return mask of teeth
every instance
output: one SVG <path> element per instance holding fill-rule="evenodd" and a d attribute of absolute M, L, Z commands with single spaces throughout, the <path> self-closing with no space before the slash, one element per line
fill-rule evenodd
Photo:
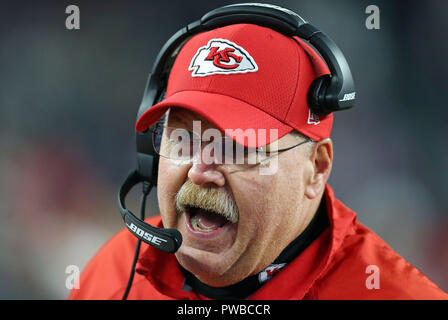
<path fill-rule="evenodd" d="M 198 226 L 196 216 L 194 215 L 192 216 L 190 216 L 190 222 L 194 230 L 199 231 L 206 232 L 210 232 L 214 230 L 212 229 L 203 229 Z"/>

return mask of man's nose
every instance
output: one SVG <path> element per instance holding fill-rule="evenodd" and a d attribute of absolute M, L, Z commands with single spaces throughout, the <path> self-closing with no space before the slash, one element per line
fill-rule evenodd
<path fill-rule="evenodd" d="M 188 178 L 190 178 L 192 182 L 200 186 L 205 187 L 221 187 L 225 185 L 225 178 L 223 174 L 219 169 L 219 165 L 213 161 L 205 161 L 201 151 L 201 154 L 194 160 L 192 165 L 188 172 Z"/>

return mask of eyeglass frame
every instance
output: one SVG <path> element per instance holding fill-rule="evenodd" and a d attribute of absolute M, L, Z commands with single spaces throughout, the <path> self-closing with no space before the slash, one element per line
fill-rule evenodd
<path fill-rule="evenodd" d="M 177 129 L 188 131 L 190 135 L 191 134 L 196 135 L 200 137 L 200 135 L 190 130 L 183 128 L 179 128 L 167 126 L 161 123 L 159 123 L 148 131 L 152 134 L 151 140 L 153 144 L 154 150 L 158 155 L 167 159 L 174 160 L 182 160 L 180 159 L 172 158 L 163 155 L 158 152 L 155 143 L 154 135 L 158 135 L 159 133 L 162 138 L 165 127 L 166 128 Z M 292 146 L 273 151 L 259 151 L 259 148 L 248 148 L 241 145 L 237 143 L 239 146 L 243 147 L 245 151 L 249 149 L 254 149 L 256 154 L 260 153 L 264 153 L 267 157 L 265 160 L 255 163 L 255 165 L 258 165 L 267 159 L 274 156 L 273 154 L 278 154 L 282 152 L 288 151 L 308 142 L 317 142 L 313 139 L 305 136 L 306 138 L 305 140 L 298 143 Z M 198 148 L 198 151 L 202 149 L 202 144 L 204 141 L 201 137 L 200 142 L 200 148 Z M 160 128 L 163 128 L 161 132 L 155 131 Z M 221 138 L 232 138 L 229 136 L 223 135 L 225 136 Z M 162 142 L 160 138 L 160 145 Z M 210 142 L 209 140 L 204 142 Z M 192 158 L 188 161 L 190 161 L 194 158 Z"/>

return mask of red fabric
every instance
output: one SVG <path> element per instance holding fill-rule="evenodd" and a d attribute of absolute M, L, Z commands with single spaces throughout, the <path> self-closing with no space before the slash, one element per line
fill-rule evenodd
<path fill-rule="evenodd" d="M 327 185 L 325 197 L 331 226 L 296 259 L 280 271 L 249 299 L 275 299 L 448 299 L 448 295 L 391 249 L 386 243 L 370 230 L 356 221 L 356 214 L 335 198 L 332 189 Z M 106 243 L 93 259 L 89 263 L 81 275 L 80 289 L 72 289 L 69 299 L 120 299 L 127 283 L 136 241 L 133 235 L 124 229 Z M 174 255 L 162 252 L 142 243 L 142 254 L 137 267 L 137 272 L 128 299 L 208 299 L 193 292 L 183 291 L 183 276 Z M 366 284 L 367 275 L 366 268 L 370 265 L 378 266 L 380 272 L 379 289 L 367 289 Z M 161 220 L 159 216 L 147 220 L 153 224 L 161 226 Z"/>
<path fill-rule="evenodd" d="M 320 116 L 318 122 L 308 123 L 310 115 L 307 100 L 308 90 L 313 80 L 321 75 L 329 73 L 327 66 L 314 50 L 297 38 L 288 37 L 268 28 L 247 24 L 235 24 L 196 35 L 185 44 L 177 57 L 170 74 L 165 100 L 147 110 L 137 121 L 136 130 L 143 131 L 156 122 L 166 111 L 169 107 L 183 107 L 199 113 L 221 130 L 230 129 L 279 129 L 279 138 L 294 129 L 316 140 L 329 137 L 333 121 L 333 115 Z M 224 49 L 217 51 L 216 47 L 206 48 L 207 44 L 213 39 L 228 41 L 242 48 L 254 61 L 259 70 L 249 72 L 231 73 L 243 55 L 239 56 L 234 53 L 235 49 Z M 222 65 L 229 59 L 229 64 L 219 73 L 200 76 L 195 76 L 192 68 L 193 61 L 199 63 L 203 62 L 212 56 L 216 66 Z M 198 54 L 202 48 L 209 50 L 202 60 Z"/>

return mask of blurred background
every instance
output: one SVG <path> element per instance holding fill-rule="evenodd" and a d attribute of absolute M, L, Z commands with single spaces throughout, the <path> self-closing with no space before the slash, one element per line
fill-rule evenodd
<path fill-rule="evenodd" d="M 117 191 L 122 181 L 135 164 L 134 124 L 137 110 L 152 63 L 163 44 L 176 31 L 216 7 L 237 2 L 216 0 L 138 1 L 24 1 L 1 0 L 0 9 L 0 299 L 64 299 L 68 296 L 66 266 L 75 265 L 82 269 L 99 248 L 123 226 L 116 204 Z M 447 197 L 448 165 L 446 82 L 448 67 L 446 60 L 448 2 L 442 0 L 420 1 L 393 1 L 269 0 L 271 2 L 294 10 L 330 35 L 344 52 L 353 72 L 357 87 L 357 106 L 352 110 L 335 114 L 333 134 L 335 161 L 330 182 L 338 198 L 358 213 L 358 219 L 382 237 L 394 249 L 447 292 L 448 288 L 448 206 Z M 80 7 L 80 30 L 67 30 L 65 9 L 70 3 Z M 373 4 L 380 8 L 380 30 L 366 29 L 366 7 Z M 157 214 L 156 190 L 152 190 L 148 214 Z M 130 200 L 130 207 L 137 212 L 138 202 Z M 137 191 L 130 198 L 137 200 Z"/>

